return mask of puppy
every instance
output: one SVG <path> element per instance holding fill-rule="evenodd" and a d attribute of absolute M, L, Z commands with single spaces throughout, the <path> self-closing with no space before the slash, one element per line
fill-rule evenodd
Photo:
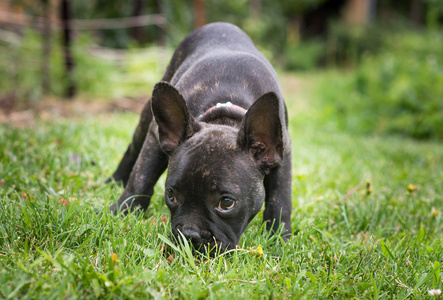
<path fill-rule="evenodd" d="M 125 189 L 118 201 L 110 207 L 110 212 L 144 210 L 148 208 L 155 183 L 167 168 L 167 174 L 164 200 L 171 213 L 172 234 L 179 239 L 180 233 L 192 243 L 197 250 L 204 248 L 226 250 L 235 248 L 244 230 L 265 203 L 264 220 L 267 229 L 273 233 L 283 224 L 283 239 L 287 240 L 291 234 L 291 143 L 287 128 L 288 118 L 277 76 L 270 63 L 256 48 L 250 38 L 238 27 L 225 23 L 213 23 L 197 29 L 186 37 L 177 48 L 161 81 L 155 85 L 151 98 L 144 107 L 132 141 L 115 172 L 110 180 L 122 181 Z"/>

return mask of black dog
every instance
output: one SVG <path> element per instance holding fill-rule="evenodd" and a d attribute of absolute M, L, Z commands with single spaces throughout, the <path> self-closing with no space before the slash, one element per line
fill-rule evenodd
<path fill-rule="evenodd" d="M 267 229 L 274 233 L 282 222 L 284 226 L 283 238 L 287 240 L 291 234 L 290 216 L 291 212 L 291 144 L 287 128 L 288 120 L 286 108 L 276 74 L 271 65 L 256 48 L 248 36 L 236 26 L 224 23 L 212 23 L 196 30 L 184 39 L 176 50 L 161 82 L 155 85 L 151 99 L 144 108 L 132 142 L 112 177 L 116 181 L 122 181 L 126 189 L 117 202 L 109 208 L 113 212 L 148 208 L 155 184 L 161 174 L 168 168 L 165 191 L 165 202 L 170 210 L 173 235 L 178 239 L 180 231 L 197 249 L 203 246 L 216 247 L 223 251 L 234 248 L 248 224 L 259 211 L 265 201 L 264 219 Z"/>

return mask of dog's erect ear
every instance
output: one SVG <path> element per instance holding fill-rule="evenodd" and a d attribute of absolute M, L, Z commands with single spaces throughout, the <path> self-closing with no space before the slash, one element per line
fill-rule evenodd
<path fill-rule="evenodd" d="M 280 163 L 283 158 L 283 148 L 282 125 L 282 121 L 280 117 L 280 106 L 278 97 L 275 93 L 271 92 L 260 97 L 248 110 L 244 118 L 238 134 L 237 142 L 240 148 L 244 149 L 251 154 L 261 169 L 265 173 L 271 168 Z"/>
<path fill-rule="evenodd" d="M 180 144 L 189 138 L 200 129 L 200 125 L 193 118 L 190 113 L 183 97 L 173 86 L 166 82 L 160 82 L 155 85 L 152 96 L 152 111 L 158 126 L 159 137 L 161 146 L 164 151 L 169 154 L 173 152 Z"/>

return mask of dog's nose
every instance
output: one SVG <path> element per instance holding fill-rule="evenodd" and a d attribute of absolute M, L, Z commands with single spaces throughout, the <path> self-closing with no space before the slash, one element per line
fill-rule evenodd
<path fill-rule="evenodd" d="M 199 232 L 196 231 L 192 229 L 187 229 L 189 230 L 184 230 L 183 233 L 185 237 L 191 240 L 199 240 L 201 237 L 199 233 Z"/>
<path fill-rule="evenodd" d="M 201 236 L 199 230 L 195 226 L 191 225 L 186 225 L 179 229 L 182 233 L 188 240 L 192 240 L 197 241 L 201 239 Z"/>

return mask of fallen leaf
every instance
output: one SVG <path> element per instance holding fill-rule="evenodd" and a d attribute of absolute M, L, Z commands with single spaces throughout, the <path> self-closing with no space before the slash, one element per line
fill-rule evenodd
<path fill-rule="evenodd" d="M 172 263 L 175 258 L 175 254 L 173 254 L 171 255 L 167 258 L 167 260 L 170 264 L 171 263 Z"/>

